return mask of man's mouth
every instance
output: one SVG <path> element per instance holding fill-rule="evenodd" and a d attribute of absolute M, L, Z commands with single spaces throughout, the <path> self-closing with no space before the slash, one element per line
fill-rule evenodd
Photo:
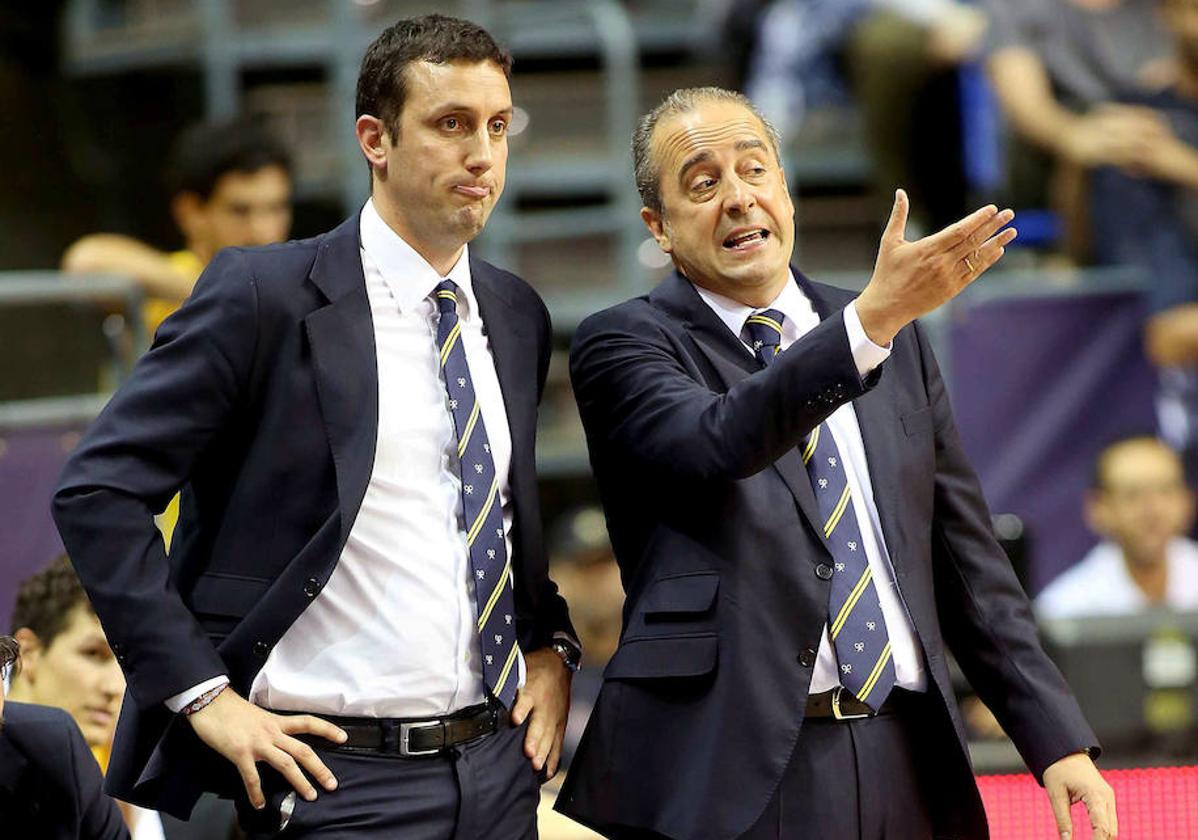
<path fill-rule="evenodd" d="M 735 231 L 723 241 L 723 248 L 731 250 L 746 250 L 768 239 L 770 235 L 769 231 L 759 228 Z"/>
<path fill-rule="evenodd" d="M 471 198 L 478 199 L 485 198 L 490 192 L 490 188 L 483 185 L 471 185 L 461 184 L 454 187 L 454 191 Z"/>

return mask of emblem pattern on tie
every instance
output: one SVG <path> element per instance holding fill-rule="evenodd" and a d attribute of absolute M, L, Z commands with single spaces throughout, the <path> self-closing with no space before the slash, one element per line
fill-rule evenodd
<path fill-rule="evenodd" d="M 828 628 L 838 663 L 841 684 L 874 710 L 879 709 L 896 682 L 891 646 L 872 573 L 864 550 L 844 462 L 826 425 L 820 423 L 801 445 L 800 451 L 815 493 L 822 521 L 822 535 L 833 560 L 828 606 Z M 764 367 L 771 364 L 780 351 L 784 313 L 769 309 L 749 315 L 741 334 Z"/>
<path fill-rule="evenodd" d="M 443 280 L 433 293 L 440 313 L 436 339 L 443 376 L 458 443 L 466 540 L 473 573 L 478 635 L 483 661 L 484 680 L 491 693 L 510 710 L 516 694 L 518 647 L 512 622 L 515 611 L 510 562 L 505 545 L 499 486 L 485 424 L 473 385 L 461 337 L 461 323 L 457 313 L 458 287 L 452 280 Z"/>

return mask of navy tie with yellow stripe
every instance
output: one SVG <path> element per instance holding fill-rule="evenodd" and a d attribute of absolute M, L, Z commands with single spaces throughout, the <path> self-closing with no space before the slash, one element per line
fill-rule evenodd
<path fill-rule="evenodd" d="M 828 628 L 838 662 L 840 683 L 860 700 L 876 710 L 882 705 L 896 681 L 890 641 L 869 562 L 866 556 L 844 463 L 826 423 L 820 423 L 802 443 L 801 454 L 817 498 L 824 541 L 834 561 L 828 604 Z M 747 318 L 742 335 L 765 367 L 771 364 L 780 351 L 785 315 L 777 310 L 770 309 L 754 313 Z"/>
<path fill-rule="evenodd" d="M 486 687 L 509 710 L 516 695 L 518 650 L 514 620 L 515 614 L 510 562 L 506 548 L 499 484 L 484 421 L 473 385 L 461 336 L 461 325 L 457 310 L 459 289 L 451 279 L 437 284 L 434 293 L 440 316 L 436 337 L 440 363 L 457 436 L 466 540 L 473 573 L 477 623 Z"/>

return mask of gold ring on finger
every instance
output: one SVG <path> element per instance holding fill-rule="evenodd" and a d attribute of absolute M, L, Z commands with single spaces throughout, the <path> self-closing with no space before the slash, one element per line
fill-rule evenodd
<path fill-rule="evenodd" d="M 976 270 L 969 257 L 963 257 L 964 261 L 970 274 L 974 274 Z"/>

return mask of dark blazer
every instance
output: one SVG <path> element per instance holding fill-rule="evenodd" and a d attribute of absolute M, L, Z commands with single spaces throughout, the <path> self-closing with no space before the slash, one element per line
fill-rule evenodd
<path fill-rule="evenodd" d="M 728 839 L 749 829 L 774 795 L 800 733 L 806 697 L 826 615 L 829 583 L 815 574 L 816 565 L 831 561 L 821 538 L 817 502 L 795 445 L 837 407 L 852 400 L 859 420 L 887 549 L 925 657 L 930 694 L 943 726 L 927 733 L 929 745 L 947 745 L 937 760 L 948 810 L 939 817 L 945 837 L 984 838 L 987 833 L 946 662 L 946 642 L 981 696 L 997 715 L 1037 777 L 1055 760 L 1096 743 L 1059 673 L 1041 650 L 1026 596 L 992 535 L 983 495 L 960 444 L 941 376 L 921 328 L 909 326 L 895 338 L 891 357 L 863 383 L 855 367 L 840 312 L 854 295 L 799 279 L 823 320 L 764 371 L 683 277 L 674 274 L 652 292 L 584 320 L 575 337 L 570 368 L 612 540 L 627 594 L 622 639 L 556 807 L 599 830 L 616 824 L 648 828 L 674 838 Z"/>
<path fill-rule="evenodd" d="M 160 327 L 153 345 L 89 430 L 65 467 L 52 507 L 62 537 L 129 682 L 108 775 L 108 789 L 118 797 L 185 818 L 202 789 L 231 794 L 241 787 L 233 766 L 201 743 L 185 721 L 169 712 L 162 701 L 216 675 L 228 672 L 233 687 L 244 696 L 274 645 L 329 580 L 357 515 L 372 470 L 377 430 L 377 378 L 374 336 L 359 248 L 359 221 L 355 216 L 323 236 L 268 247 L 224 250 L 209 265 L 186 304 Z M 543 647 L 558 630 L 571 632 L 564 602 L 547 576 L 534 458 L 536 413 L 551 353 L 549 314 L 535 292 L 523 280 L 478 260 L 471 260 L 472 281 L 491 344 L 512 434 L 513 560 L 518 637 L 525 651 Z M 181 514 L 168 560 L 152 518 L 182 486 Z"/>
<path fill-rule="evenodd" d="M 115 801 L 104 794 L 100 769 L 74 721 L 61 709 L 6 701 L 3 708 L 4 725 L 0 732 L 0 833 L 5 837 L 44 840 L 112 840 L 130 837 Z"/>

